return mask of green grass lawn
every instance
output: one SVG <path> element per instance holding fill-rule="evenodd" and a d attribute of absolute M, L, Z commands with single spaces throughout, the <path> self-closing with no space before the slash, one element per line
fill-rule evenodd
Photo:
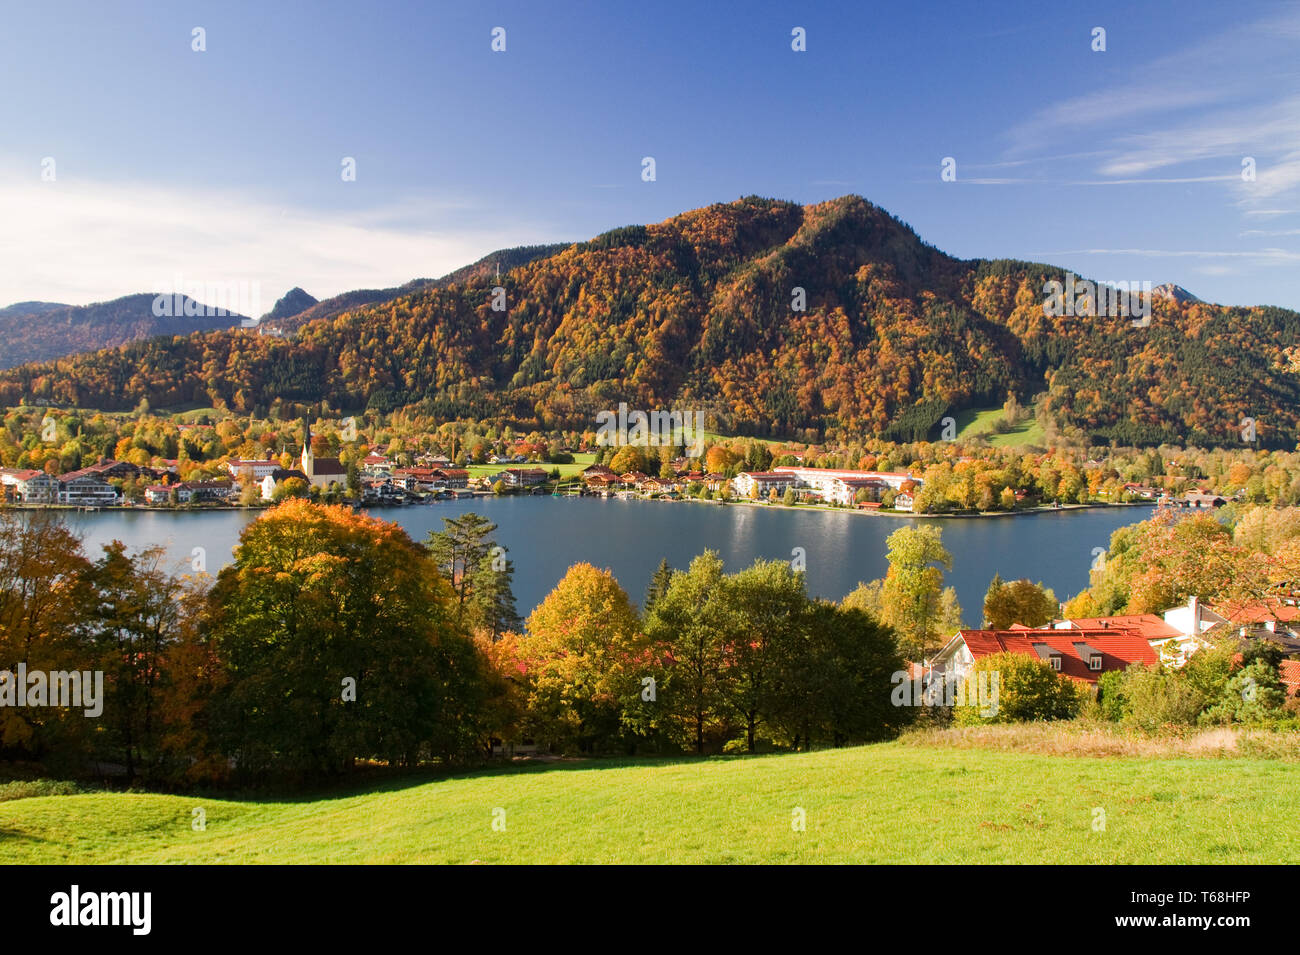
<path fill-rule="evenodd" d="M 1294 826 L 1300 763 L 1248 758 L 1131 759 L 1057 756 L 891 743 L 843 750 L 704 761 L 576 761 L 479 772 L 422 783 L 389 783 L 355 794 L 304 801 L 235 801 L 186 796 L 100 793 L 19 799 L 0 803 L 0 863 L 637 863 L 701 862 L 870 863 L 874 862 L 1019 863 L 1300 863 L 1300 831 Z M 191 829 L 194 807 L 206 811 L 206 831 Z M 806 831 L 793 831 L 794 809 L 806 812 Z M 505 831 L 492 829 L 495 809 L 504 809 Z M 1106 814 L 1104 832 L 1093 829 L 1098 808 Z"/>
<path fill-rule="evenodd" d="M 540 468 L 550 473 L 552 469 L 558 467 L 562 478 L 566 478 L 578 475 L 587 467 L 595 462 L 595 453 L 574 453 L 574 463 L 557 465 L 541 462 L 530 462 L 515 464 L 471 464 L 467 466 L 470 478 L 488 477 L 501 472 L 507 468 Z"/>
<path fill-rule="evenodd" d="M 958 440 L 966 440 L 981 432 L 989 432 L 989 444 L 996 447 L 1012 447 L 1030 445 L 1042 446 L 1045 442 L 1045 434 L 1040 424 L 1032 418 L 1023 422 L 1014 429 L 1004 434 L 992 433 L 994 423 L 1004 415 L 1001 407 L 987 409 L 970 409 L 959 412 L 954 416 L 958 427 Z"/>

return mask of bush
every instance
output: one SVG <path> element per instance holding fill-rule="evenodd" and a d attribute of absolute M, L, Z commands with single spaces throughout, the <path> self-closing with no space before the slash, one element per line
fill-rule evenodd
<path fill-rule="evenodd" d="M 1125 671 L 1121 691 L 1124 724 L 1152 733 L 1167 725 L 1187 726 L 1193 724 L 1204 705 L 1204 697 L 1190 681 L 1181 675 L 1164 670 L 1135 664 Z"/>
<path fill-rule="evenodd" d="M 965 725 L 1069 719 L 1077 715 L 1088 692 L 1077 688 L 1067 679 L 1061 677 L 1046 662 L 1020 654 L 1002 653 L 987 656 L 978 660 L 966 678 L 963 689 L 959 694 L 955 714 L 957 725 Z"/>
<path fill-rule="evenodd" d="M 60 795 L 75 795 L 86 791 L 76 783 L 68 781 L 37 779 L 11 782 L 0 784 L 0 802 L 26 798 Z"/>
<path fill-rule="evenodd" d="M 1118 722 L 1122 720 L 1124 713 L 1124 703 L 1123 688 L 1126 675 L 1124 671 L 1114 670 L 1102 674 L 1098 682 L 1097 704 L 1100 718 L 1112 722 Z"/>
<path fill-rule="evenodd" d="M 1236 672 L 1228 681 L 1218 701 L 1201 714 L 1201 722 L 1214 724 L 1237 723 L 1261 723 L 1282 716 L 1285 696 L 1279 680 L 1276 667 L 1263 658 L 1257 658 Z"/>

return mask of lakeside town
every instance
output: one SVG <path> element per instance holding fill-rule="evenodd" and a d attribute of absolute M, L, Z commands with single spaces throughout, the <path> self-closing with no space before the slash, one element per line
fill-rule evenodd
<path fill-rule="evenodd" d="M 812 453 L 794 450 L 780 457 L 787 462 L 749 469 L 739 454 L 725 452 L 717 456 L 659 455 L 657 475 L 635 467 L 616 469 L 620 457 L 611 453 L 606 464 L 598 460 L 614 448 L 555 446 L 554 459 L 567 462 L 564 468 L 548 461 L 548 446 L 521 438 L 475 465 L 432 450 L 392 455 L 362 445 L 362 451 L 333 455 L 316 453 L 310 428 L 304 420 L 302 445 L 296 454 L 249 458 L 232 455 L 207 464 L 203 476 L 183 478 L 182 471 L 199 471 L 194 461 L 152 455 L 130 461 L 101 457 L 96 463 L 60 472 L 49 457 L 45 468 L 0 467 L 0 484 L 6 505 L 92 509 L 123 507 L 180 508 L 232 506 L 266 507 L 291 495 L 367 507 L 408 505 L 477 495 L 536 494 L 644 499 L 821 506 L 903 515 L 972 516 L 1035 511 L 1050 508 L 1144 503 L 1178 508 L 1210 509 L 1247 498 L 1246 487 L 1225 495 L 1201 485 L 1179 490 L 1133 481 L 1112 481 L 1109 489 L 1090 479 L 1091 498 L 1051 498 L 1029 480 L 1019 487 L 1005 484 L 997 495 L 956 510 L 917 505 L 927 481 L 922 467 L 900 470 L 840 467 L 835 459 L 803 464 Z M 975 455 L 958 454 L 951 463 L 957 468 L 977 462 Z M 1107 462 L 1089 459 L 1085 465 L 1097 472 Z M 181 424 L 182 435 L 197 426 Z M 726 448 L 724 438 L 712 447 Z"/>

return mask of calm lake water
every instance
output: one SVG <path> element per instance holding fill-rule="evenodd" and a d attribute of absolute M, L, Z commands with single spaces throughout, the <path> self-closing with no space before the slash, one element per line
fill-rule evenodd
<path fill-rule="evenodd" d="M 995 571 L 1005 579 L 1027 578 L 1053 588 L 1060 599 L 1067 599 L 1087 585 L 1094 547 L 1106 548 L 1113 530 L 1149 518 L 1152 507 L 1104 508 L 978 519 L 906 519 L 856 513 L 694 503 L 551 498 L 547 497 L 482 498 L 376 510 L 372 514 L 399 523 L 418 541 L 443 526 L 441 518 L 475 510 L 499 526 L 495 536 L 515 564 L 514 592 L 523 617 L 541 601 L 573 563 L 583 561 L 611 569 L 633 601 L 640 605 L 651 575 L 662 557 L 679 569 L 708 547 L 719 552 L 729 571 L 740 570 L 757 558 L 790 560 L 794 548 L 804 548 L 809 591 L 816 595 L 839 600 L 860 582 L 884 576 L 887 568 L 885 538 L 903 524 L 931 523 L 943 528 L 943 542 L 954 560 L 946 581 L 956 587 L 967 624 L 978 624 L 984 595 Z M 69 514 L 68 521 L 83 537 L 88 555 L 98 557 L 101 545 L 117 538 L 133 549 L 162 542 L 187 572 L 194 548 L 204 548 L 209 573 L 230 562 L 241 529 L 261 512 L 239 511 L 182 513 L 113 511 Z"/>

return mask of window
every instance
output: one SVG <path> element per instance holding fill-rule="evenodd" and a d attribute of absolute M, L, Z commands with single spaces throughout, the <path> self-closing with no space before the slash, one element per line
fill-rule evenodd
<path fill-rule="evenodd" d="M 1050 658 L 1052 668 L 1057 671 L 1061 671 L 1062 661 L 1060 654 L 1053 654 Z"/>
<path fill-rule="evenodd" d="M 1093 654 L 1089 660 L 1089 669 L 1092 671 L 1101 671 L 1102 667 L 1102 658 L 1100 654 Z"/>

